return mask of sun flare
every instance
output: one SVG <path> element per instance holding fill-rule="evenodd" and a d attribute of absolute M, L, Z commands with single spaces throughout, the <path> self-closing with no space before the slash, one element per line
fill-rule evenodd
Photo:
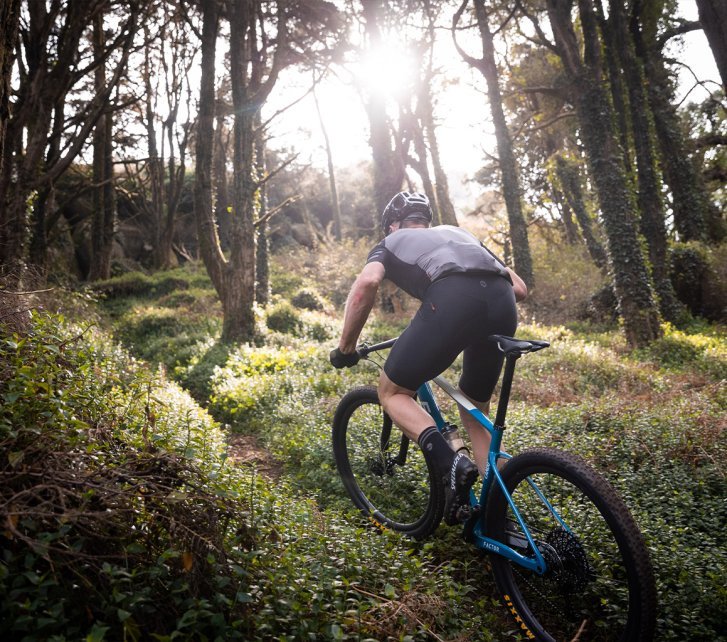
<path fill-rule="evenodd" d="M 367 52 L 362 60 L 358 75 L 364 87 L 368 90 L 382 95 L 395 97 L 403 92 L 412 82 L 415 77 L 415 67 L 413 57 L 405 50 L 393 43 L 383 43 Z"/>

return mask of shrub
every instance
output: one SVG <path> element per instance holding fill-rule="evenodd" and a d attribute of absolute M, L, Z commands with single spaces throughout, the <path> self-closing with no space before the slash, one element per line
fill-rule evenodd
<path fill-rule="evenodd" d="M 289 375 L 292 368 L 310 365 L 315 349 L 311 347 L 302 350 L 261 348 L 243 345 L 230 355 L 224 367 L 215 369 L 211 383 L 210 408 L 216 417 L 230 424 L 237 430 L 248 432 L 255 432 L 263 422 L 268 420 L 267 416 L 283 398 L 296 392 Z"/>
<path fill-rule="evenodd" d="M 302 322 L 299 312 L 289 303 L 284 301 L 272 307 L 266 314 L 266 323 L 268 328 L 274 331 L 299 336 L 302 326 Z"/>
<path fill-rule="evenodd" d="M 697 242 L 674 243 L 670 252 L 670 276 L 679 300 L 683 302 L 693 314 L 702 316 L 711 320 L 724 322 L 727 318 L 727 293 L 725 259 L 727 252 L 727 245 L 717 248 L 712 248 Z"/>
<path fill-rule="evenodd" d="M 217 425 L 177 387 L 155 376 L 90 329 L 80 331 L 59 318 L 35 315 L 31 333 L 12 335 L 0 341 L 0 482 L 3 552 L 0 561 L 0 633 L 7 639 L 100 639 L 107 633 L 115 639 L 148 637 L 191 629 L 199 635 L 224 636 L 234 609 L 236 573 L 224 551 L 225 528 L 246 515 L 242 506 L 219 502 L 219 489 L 208 481 L 223 469 L 224 441 Z"/>
<path fill-rule="evenodd" d="M 723 339 L 717 335 L 713 337 L 700 331 L 693 333 L 688 330 L 678 330 L 667 324 L 662 338 L 656 340 L 647 347 L 634 352 L 633 357 L 639 359 L 647 359 L 654 362 L 660 366 L 676 371 L 695 370 L 702 372 L 719 381 L 727 378 L 727 348 Z"/>
<path fill-rule="evenodd" d="M 318 293 L 311 289 L 302 289 L 293 296 L 291 303 L 297 308 L 316 311 L 324 309 L 323 301 Z"/>

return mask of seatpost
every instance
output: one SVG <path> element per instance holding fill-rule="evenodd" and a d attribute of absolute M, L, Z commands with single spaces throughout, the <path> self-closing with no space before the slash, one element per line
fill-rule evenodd
<path fill-rule="evenodd" d="M 505 424 L 505 420 L 507 411 L 516 362 L 520 355 L 518 354 L 511 354 L 506 356 L 504 372 L 495 421 L 495 427 L 504 430 Z"/>

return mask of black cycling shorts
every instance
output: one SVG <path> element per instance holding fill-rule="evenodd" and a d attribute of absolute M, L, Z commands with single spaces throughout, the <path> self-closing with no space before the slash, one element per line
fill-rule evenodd
<path fill-rule="evenodd" d="M 492 334 L 514 335 L 517 325 L 517 314 L 513 287 L 509 281 L 498 275 L 469 275 L 457 274 L 443 278 L 430 285 L 415 316 L 392 348 L 385 364 L 384 371 L 392 382 L 401 387 L 414 391 L 425 382 L 441 374 L 452 364 L 459 354 L 463 352 L 463 370 L 459 385 L 462 392 L 475 401 L 484 402 L 489 401 L 500 374 L 504 356 L 495 343 L 488 341 L 487 337 Z"/>

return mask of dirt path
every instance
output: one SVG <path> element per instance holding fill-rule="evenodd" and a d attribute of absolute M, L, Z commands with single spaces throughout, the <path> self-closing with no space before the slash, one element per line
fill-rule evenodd
<path fill-rule="evenodd" d="M 281 466 L 266 449 L 259 444 L 256 437 L 251 435 L 231 434 L 228 439 L 228 451 L 229 459 L 236 464 L 253 466 L 262 474 L 272 478 L 278 478 L 281 473 Z"/>

